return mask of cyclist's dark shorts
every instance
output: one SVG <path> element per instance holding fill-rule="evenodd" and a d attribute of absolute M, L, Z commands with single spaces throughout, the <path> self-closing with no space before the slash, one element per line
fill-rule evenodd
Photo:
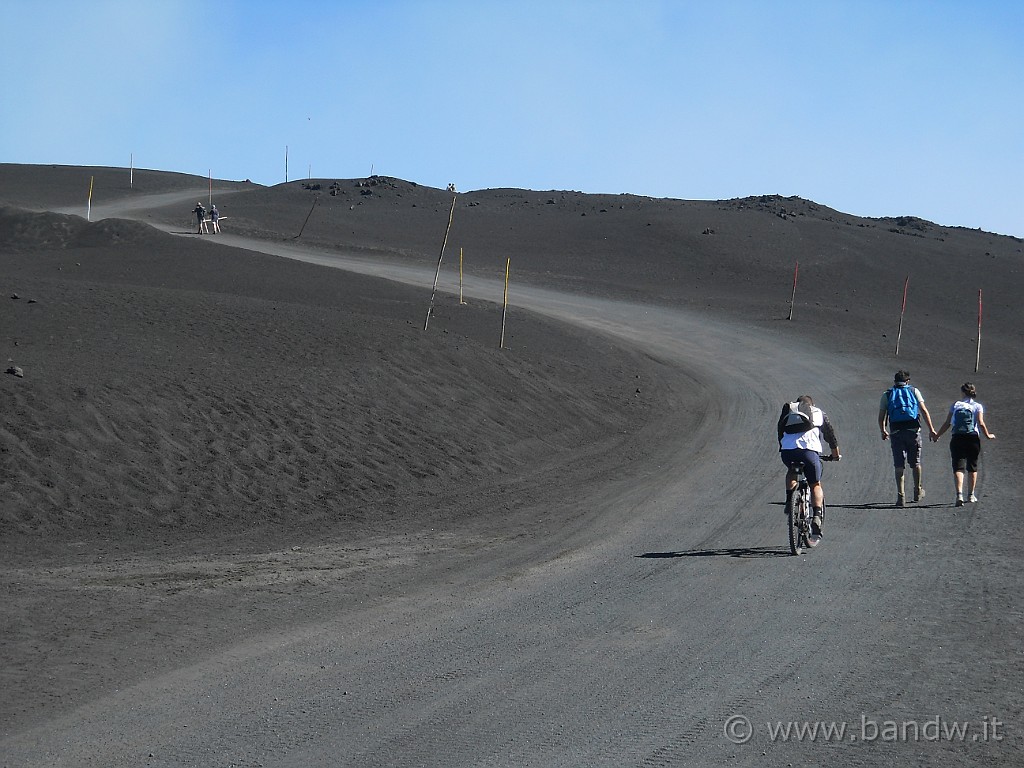
<path fill-rule="evenodd" d="M 981 448 L 979 434 L 953 434 L 950 443 L 950 450 L 954 472 L 958 471 L 977 472 Z"/>
<path fill-rule="evenodd" d="M 781 451 L 781 459 L 786 466 L 791 468 L 798 464 L 803 463 L 805 467 L 804 473 L 806 478 L 811 485 L 820 482 L 822 474 L 822 468 L 820 456 L 817 452 L 806 449 L 785 449 Z"/>
<path fill-rule="evenodd" d="M 895 468 L 903 468 L 907 465 L 914 467 L 919 466 L 922 446 L 922 440 L 919 429 L 893 431 L 890 435 L 890 442 Z"/>

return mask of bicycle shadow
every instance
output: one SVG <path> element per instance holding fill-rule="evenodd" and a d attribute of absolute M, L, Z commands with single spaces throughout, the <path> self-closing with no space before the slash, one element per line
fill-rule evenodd
<path fill-rule="evenodd" d="M 771 547 L 735 547 L 726 548 L 661 552 L 651 552 L 635 555 L 636 558 L 655 559 L 693 557 L 720 557 L 753 558 L 789 557 L 791 554 L 789 548 Z"/>

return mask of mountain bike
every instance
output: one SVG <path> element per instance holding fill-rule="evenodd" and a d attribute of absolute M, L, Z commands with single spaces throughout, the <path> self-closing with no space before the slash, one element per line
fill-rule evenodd
<path fill-rule="evenodd" d="M 801 555 L 803 550 L 815 547 L 820 542 L 820 538 L 812 535 L 812 517 L 813 513 L 811 488 L 804 473 L 805 464 L 801 463 L 793 466 L 793 471 L 796 476 L 797 486 L 792 492 L 789 503 L 786 508 L 789 543 L 792 555 Z M 822 455 L 821 461 L 838 461 L 841 457 L 835 459 Z M 825 516 L 825 506 L 823 502 L 822 511 L 822 522 Z"/>

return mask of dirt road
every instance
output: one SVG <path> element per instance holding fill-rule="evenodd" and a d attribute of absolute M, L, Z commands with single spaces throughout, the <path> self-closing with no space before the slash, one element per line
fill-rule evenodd
<path fill-rule="evenodd" d="M 670 310 L 547 291 L 513 283 L 512 304 L 626 340 L 679 371 L 662 418 L 648 434 L 649 462 L 641 476 L 610 475 L 602 484 L 570 488 L 544 505 L 549 514 L 585 505 L 592 513 L 591 529 L 552 548 L 540 540 L 485 548 L 486 557 L 459 557 L 459 569 L 434 568 L 386 604 L 316 605 L 317 622 L 230 646 L 215 656 L 118 692 L 36 729 L 3 739 L 2 763 L 11 766 L 394 766 L 957 765 L 1018 765 L 1024 757 L 1019 636 L 1000 616 L 1002 604 L 1017 605 L 1017 578 L 1000 532 L 1018 505 L 1015 486 L 993 487 L 984 507 L 949 508 L 936 448 L 934 489 L 922 504 L 898 515 L 892 510 L 891 467 L 873 425 L 878 396 L 893 375 L 888 365 L 815 349 L 770 332 Z M 806 557 L 789 557 L 781 503 L 782 475 L 772 431 L 780 402 L 807 391 L 829 412 L 841 439 L 844 461 L 825 470 L 829 512 L 824 543 Z M 220 242 L 427 285 L 427 271 L 225 236 Z M 475 279 L 465 287 L 470 296 L 499 300 L 501 284 Z M 834 729 L 815 734 L 773 729 L 818 723 Z M 997 476 L 1007 470 L 994 455 L 986 471 Z"/>

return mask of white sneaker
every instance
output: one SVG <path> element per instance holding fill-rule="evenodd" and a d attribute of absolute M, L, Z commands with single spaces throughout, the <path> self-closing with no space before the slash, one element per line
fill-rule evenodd
<path fill-rule="evenodd" d="M 976 495 L 972 493 L 969 498 L 970 503 L 977 503 L 978 499 Z"/>
<path fill-rule="evenodd" d="M 955 500 L 955 506 L 958 507 L 962 507 L 964 504 L 964 500 L 962 495 L 961 494 L 957 494 Z"/>

